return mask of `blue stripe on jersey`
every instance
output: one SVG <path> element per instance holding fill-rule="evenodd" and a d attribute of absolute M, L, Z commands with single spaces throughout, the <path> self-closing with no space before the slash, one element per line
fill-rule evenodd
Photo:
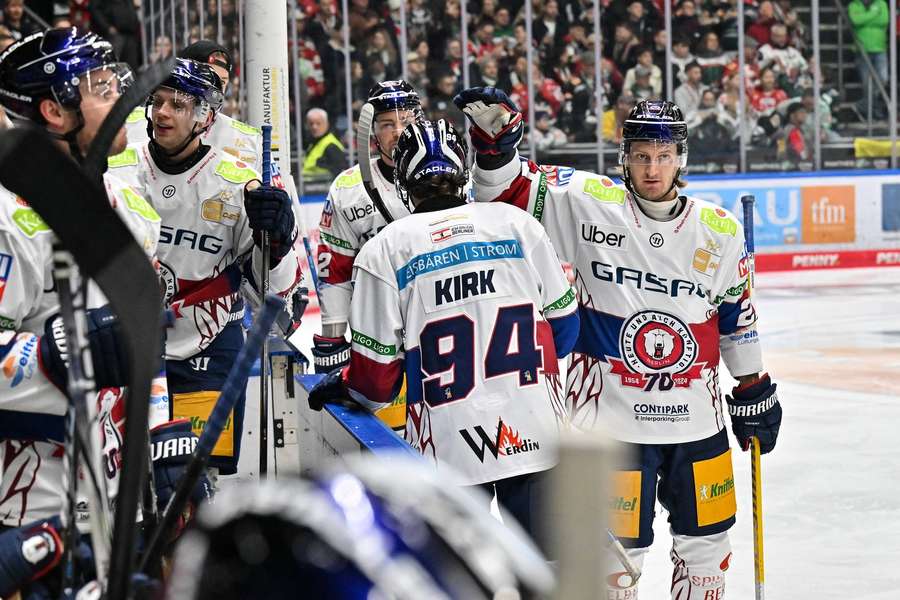
<path fill-rule="evenodd" d="M 65 438 L 65 417 L 61 415 L 55 415 L 40 413 L 0 410 L 0 439 L 27 440 L 44 441 L 48 440 L 63 443 Z"/>
<path fill-rule="evenodd" d="M 619 341 L 619 335 L 625 319 L 579 305 L 580 331 L 573 351 L 605 361 L 607 356 L 620 358 Z"/>
<path fill-rule="evenodd" d="M 403 289 L 420 275 L 471 262 L 502 259 L 523 259 L 524 255 L 518 240 L 514 239 L 507 240 L 476 242 L 466 242 L 453 245 L 443 249 L 415 256 L 405 265 L 397 270 L 396 274 L 399 290 Z"/>
<path fill-rule="evenodd" d="M 577 311 L 563 317 L 547 318 L 552 330 L 557 357 L 561 358 L 569 354 L 572 350 L 578 338 L 579 330 L 579 312 Z"/>
<path fill-rule="evenodd" d="M 406 390 L 406 401 L 408 405 L 417 403 L 423 401 L 422 388 L 421 357 L 420 350 L 417 346 L 416 348 L 406 349 L 405 354 Z"/>
<path fill-rule="evenodd" d="M 741 313 L 741 305 L 747 295 L 746 292 L 736 303 L 722 302 L 718 307 L 718 314 L 719 318 L 718 325 L 720 335 L 729 335 L 734 333 L 738 328 L 737 324 Z"/>

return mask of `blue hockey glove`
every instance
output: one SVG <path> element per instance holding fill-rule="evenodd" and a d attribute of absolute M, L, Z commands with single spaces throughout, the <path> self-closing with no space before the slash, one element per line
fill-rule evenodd
<path fill-rule="evenodd" d="M 100 308 L 87 311 L 87 335 L 92 361 L 94 378 L 97 388 L 125 386 L 129 381 L 128 357 L 118 319 L 107 305 Z M 68 354 L 67 345 L 62 318 L 58 315 L 54 315 L 45 321 L 45 333 L 40 340 L 40 351 L 41 367 L 49 379 L 61 390 L 67 392 Z"/>
<path fill-rule="evenodd" d="M 151 457 L 153 464 L 154 482 L 157 499 L 157 509 L 162 513 L 176 490 L 186 467 L 191 460 L 198 438 L 192 431 L 190 419 L 179 419 L 159 425 L 151 430 Z M 205 474 L 200 477 L 191 494 L 191 500 L 185 514 L 180 517 L 179 524 L 176 528 L 175 538 L 191 518 L 194 509 L 202 503 L 210 500 L 213 495 L 213 487 Z"/>
<path fill-rule="evenodd" d="M 462 91 L 454 97 L 454 102 L 459 109 L 467 115 L 472 123 L 470 133 L 473 145 L 478 153 L 492 155 L 511 153 L 517 148 L 523 136 L 525 127 L 522 112 L 504 91 L 493 87 L 474 87 Z"/>
<path fill-rule="evenodd" d="M 261 248 L 262 239 L 261 235 L 262 231 L 269 232 L 272 263 L 272 268 L 290 251 L 296 237 L 295 222 L 291 199 L 285 190 L 271 186 L 261 186 L 253 188 L 248 184 L 244 192 L 244 200 L 250 226 L 253 231 L 254 243 Z"/>
<path fill-rule="evenodd" d="M 749 448 L 751 437 L 757 437 L 760 442 L 760 450 L 763 455 L 774 449 L 782 419 L 782 410 L 776 394 L 776 385 L 772 383 L 768 374 L 764 374 L 758 381 L 748 385 L 735 387 L 731 396 L 726 397 L 729 413 L 731 417 L 733 433 L 744 451 Z"/>
<path fill-rule="evenodd" d="M 332 372 L 333 370 L 342 368 L 348 365 L 350 360 L 350 351 L 351 345 L 343 337 L 333 338 L 325 337 L 318 335 L 314 335 L 313 340 L 314 345 L 311 351 L 313 359 L 315 373 L 324 374 Z"/>
<path fill-rule="evenodd" d="M 59 563 L 63 553 L 63 545 L 60 533 L 62 526 L 59 517 L 54 517 L 45 521 L 38 521 L 17 529 L 12 529 L 0 534 L 0 598 L 6 598 L 27 584 L 44 576 Z"/>
<path fill-rule="evenodd" d="M 349 395 L 344 384 L 344 368 L 336 368 L 325 376 L 310 392 L 308 402 L 311 409 L 320 412 L 326 403 L 337 402 L 343 403 L 349 399 Z"/>

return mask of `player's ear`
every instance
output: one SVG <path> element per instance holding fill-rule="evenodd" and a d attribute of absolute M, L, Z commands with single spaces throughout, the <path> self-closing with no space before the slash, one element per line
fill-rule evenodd
<path fill-rule="evenodd" d="M 49 128 L 54 129 L 64 129 L 65 121 L 65 112 L 60 104 L 50 99 L 41 99 L 39 106 L 39 110 L 42 117 L 47 123 Z"/>

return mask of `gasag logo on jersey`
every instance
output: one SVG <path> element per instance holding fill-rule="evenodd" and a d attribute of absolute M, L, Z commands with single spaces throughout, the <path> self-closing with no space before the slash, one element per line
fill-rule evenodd
<path fill-rule="evenodd" d="M 564 187 L 568 185 L 575 171 L 575 168 L 542 165 L 538 168 L 545 174 L 547 185 L 559 187 Z"/>
<path fill-rule="evenodd" d="M 482 464 L 490 456 L 497 460 L 507 457 L 539 450 L 540 446 L 539 442 L 529 438 L 525 438 L 518 432 L 505 423 L 500 417 L 495 432 L 488 434 L 480 424 L 472 428 L 479 441 L 477 441 L 468 429 L 460 429 L 459 433 Z"/>
<path fill-rule="evenodd" d="M 159 239 L 159 244 L 169 244 L 177 246 L 186 246 L 192 250 L 196 250 L 211 254 L 218 254 L 222 248 L 224 241 L 222 238 L 209 234 L 198 234 L 197 232 L 187 229 L 176 228 L 162 224 Z"/>
<path fill-rule="evenodd" d="M 2 300 L 8 281 L 14 259 L 10 254 L 0 253 L 0 300 Z"/>
<path fill-rule="evenodd" d="M 430 232 L 432 243 L 439 243 L 460 235 L 475 235 L 475 230 L 474 225 L 470 224 L 461 224 L 457 225 L 450 225 Z"/>
<path fill-rule="evenodd" d="M 37 363 L 37 350 L 39 338 L 32 334 L 20 334 L 17 338 L 16 342 L 0 366 L 4 377 L 10 382 L 10 388 L 16 387 L 23 381 L 32 377 L 36 369 Z"/>
<path fill-rule="evenodd" d="M 374 214 L 375 210 L 373 203 L 368 203 L 364 205 L 358 204 L 342 210 L 344 216 L 349 223 L 357 220 Z"/>
<path fill-rule="evenodd" d="M 697 248 L 693 256 L 692 267 L 696 272 L 712 277 L 717 270 L 720 263 L 720 256 L 710 251 L 703 248 Z"/>
<path fill-rule="evenodd" d="M 645 310 L 633 315 L 625 321 L 620 332 L 619 347 L 622 358 L 606 357 L 612 368 L 612 373 L 620 376 L 622 385 L 641 388 L 645 391 L 668 391 L 676 387 L 689 387 L 692 380 L 699 378 L 706 362 L 695 363 L 698 352 L 698 345 L 689 327 L 677 317 L 661 311 Z"/>
<path fill-rule="evenodd" d="M 599 223 L 580 221 L 580 243 L 598 246 L 605 249 L 620 250 L 627 250 L 628 245 L 627 228 L 623 227 Z"/>
<path fill-rule="evenodd" d="M 322 212 L 319 223 L 321 227 L 327 228 L 331 228 L 332 224 L 333 212 L 333 206 L 332 201 L 330 196 L 328 196 L 324 204 Z"/>

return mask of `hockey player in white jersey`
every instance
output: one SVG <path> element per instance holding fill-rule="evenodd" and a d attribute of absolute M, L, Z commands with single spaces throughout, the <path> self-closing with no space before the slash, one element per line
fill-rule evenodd
<path fill-rule="evenodd" d="M 67 370 L 56 287 L 51 274 L 53 233 L 25 200 L 0 187 L 0 435 L 0 530 L 23 526 L 44 538 L 51 553 L 38 561 L 35 546 L 17 572 L 30 565 L 38 577 L 53 565 L 45 562 L 63 551 L 51 531 L 59 527 L 57 519 L 45 523 L 62 512 L 64 417 L 68 404 L 66 393 Z M 17 124 L 41 125 L 76 161 L 82 161 L 100 126 L 132 75 L 127 66 L 116 62 L 111 45 L 97 35 L 63 27 L 34 34 L 12 45 L 0 57 L 0 103 Z M 124 407 L 122 384 L 127 383 L 127 362 L 117 320 L 97 289 L 88 289 L 88 339 L 90 343 L 94 381 L 98 388 L 97 409 L 101 430 L 105 472 L 98 474 L 106 482 L 111 499 L 117 490 Z M 108 173 L 102 177 L 111 204 L 151 259 L 155 255 L 161 220 L 149 204 L 127 183 Z M 154 440 L 194 437 L 178 423 L 164 423 L 154 434 Z M 173 482 L 178 479 L 183 466 L 162 458 L 154 464 L 159 473 L 166 471 Z M 114 140 L 110 152 L 122 152 L 126 143 L 124 128 Z M 88 507 L 79 502 L 77 518 L 84 521 Z M 9 576 L 9 563 L 4 562 L 3 573 Z"/>
<path fill-rule="evenodd" d="M 724 576 L 731 554 L 727 531 L 735 521 L 734 481 L 718 372 L 720 357 L 740 383 L 726 400 L 735 436 L 746 451 L 751 437 L 758 437 L 763 453 L 773 450 L 782 418 L 775 387 L 764 370 L 756 329 L 756 313 L 748 290 L 748 264 L 742 227 L 730 212 L 714 204 L 679 193 L 687 157 L 687 130 L 680 108 L 666 101 L 643 101 L 634 108 L 624 124 L 620 157 L 624 187 L 606 177 L 563 167 L 543 167 L 518 158 L 515 148 L 521 138 L 521 114 L 505 93 L 490 87 L 462 91 L 455 102 L 471 119 L 478 164 L 473 177 L 477 199 L 507 201 L 527 211 L 543 223 L 561 258 L 574 266 L 582 328 L 568 368 L 566 404 L 571 422 L 582 428 L 603 427 L 632 450 L 632 459 L 615 473 L 610 503 L 612 529 L 639 565 L 653 540 L 652 522 L 657 497 L 667 509 L 674 540 L 672 599 L 692 600 L 724 597 Z M 637 589 L 615 561 L 608 561 L 608 598 L 637 598 Z"/>
<path fill-rule="evenodd" d="M 293 245 L 298 233 L 292 203 L 286 191 L 272 187 L 246 188 L 248 183 L 260 178 L 256 170 L 219 149 L 202 143 L 202 134 L 210 127 L 223 100 L 219 78 L 209 65 L 178 58 L 171 76 L 149 97 L 147 108 L 153 135 L 149 142 L 132 147 L 110 160 L 111 171 L 139 188 L 162 218 L 159 252 L 160 270 L 166 286 L 165 297 L 176 318 L 166 340 L 166 364 L 173 418 L 189 418 L 198 434 L 215 403 L 230 367 L 244 341 L 240 323 L 244 310 L 239 290 L 242 280 L 247 280 L 254 286 L 261 281 L 261 231 L 269 231 L 271 244 L 270 291 L 287 296 L 300 280 L 299 260 Z M 244 402 L 242 398 L 214 451 L 210 464 L 224 474 L 235 473 L 240 447 Z"/>
<path fill-rule="evenodd" d="M 377 407 L 392 400 L 405 374 L 408 383 L 405 439 L 440 469 L 452 467 L 466 484 L 496 485 L 497 497 L 531 534 L 536 533 L 535 497 L 544 472 L 555 465 L 559 426 L 544 375 L 558 371 L 558 358 L 569 353 L 578 331 L 575 297 L 545 232 L 530 216 L 502 204 L 466 203 L 467 174 L 465 145 L 447 121 L 420 121 L 405 128 L 394 152 L 397 194 L 413 214 L 387 226 L 361 249 L 354 264 L 354 292 L 350 307 L 351 353 L 349 366 L 333 371 L 309 397 L 314 409 L 330 399 L 351 395 L 366 407 Z"/>

